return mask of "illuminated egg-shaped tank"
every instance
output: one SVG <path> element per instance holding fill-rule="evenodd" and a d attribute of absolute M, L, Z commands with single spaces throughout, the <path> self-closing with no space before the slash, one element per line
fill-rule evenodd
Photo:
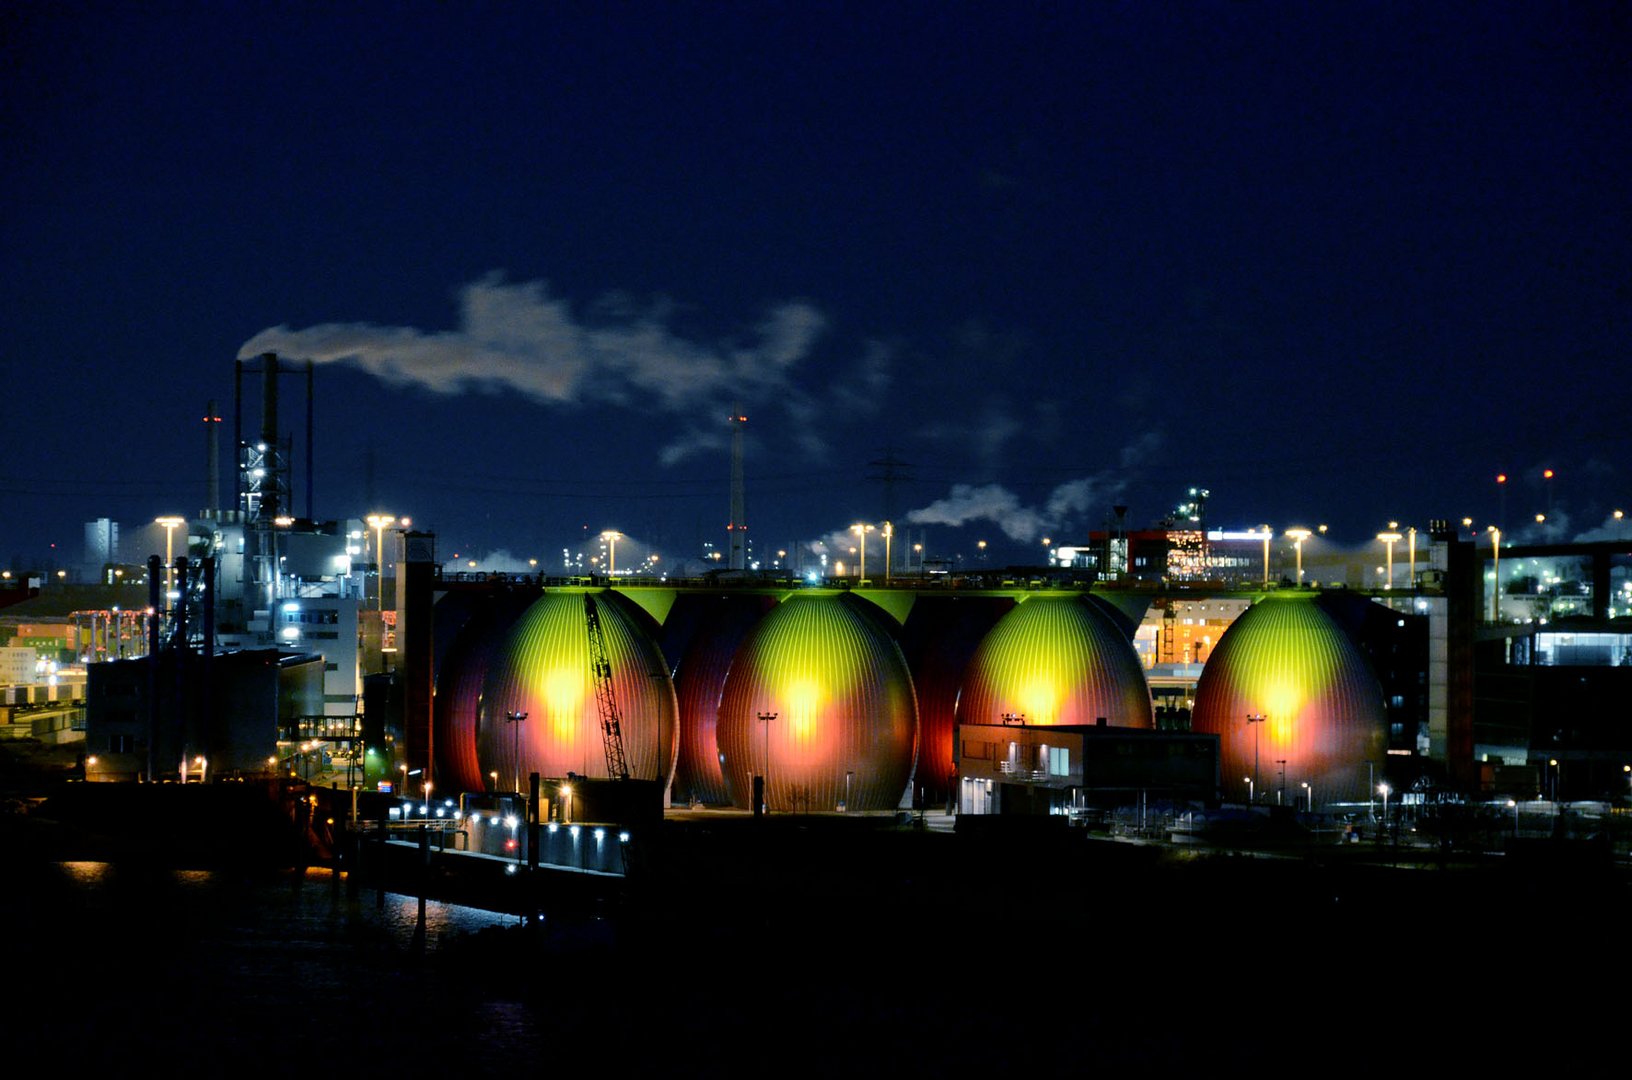
<path fill-rule="evenodd" d="M 466 621 L 444 650 L 440 650 L 433 708 L 434 747 L 437 785 L 446 792 L 485 791 L 491 786 L 481 769 L 477 750 L 478 708 L 486 675 L 505 637 L 505 633 L 535 597 L 504 594 L 490 598 L 469 612 Z"/>
<path fill-rule="evenodd" d="M 887 810 L 899 805 L 912 772 L 917 736 L 917 707 L 909 673 L 899 646 L 877 621 L 852 606 L 864 602 L 833 595 L 796 594 L 781 602 L 751 629 L 733 659 L 722 691 L 716 734 L 724 782 L 734 805 L 751 806 L 753 774 L 767 775 L 766 802 L 772 810 L 830 811 L 845 801 L 851 810 Z"/>
<path fill-rule="evenodd" d="M 675 685 L 679 707 L 679 744 L 673 789 L 674 799 L 722 805 L 731 801 L 721 770 L 716 731 L 721 698 L 734 655 L 751 628 L 769 611 L 775 602 L 770 596 L 746 595 L 710 596 L 710 609 L 704 614 L 676 668 Z"/>
<path fill-rule="evenodd" d="M 919 710 L 919 747 L 913 783 L 930 806 L 943 802 L 952 791 L 954 770 L 953 745 L 958 695 L 963 676 L 982 638 L 1015 603 L 1010 597 L 990 596 L 919 595 L 903 625 L 900 643 L 913 678 Z"/>
<path fill-rule="evenodd" d="M 1386 749 L 1386 717 L 1381 687 L 1363 653 L 1310 595 L 1271 595 L 1256 601 L 1224 632 L 1204 667 L 1197 689 L 1192 720 L 1193 730 L 1220 736 L 1222 789 L 1227 798 L 1246 799 L 1250 789 L 1260 802 L 1308 800 L 1305 784 L 1312 784 L 1315 804 L 1365 799 L 1367 783 L 1366 761 L 1381 762 Z"/>
<path fill-rule="evenodd" d="M 477 751 L 481 769 L 499 774 L 499 786 L 507 790 L 535 770 L 543 777 L 562 778 L 568 773 L 604 778 L 609 774 L 587 629 L 586 596 L 595 604 L 610 669 L 613 699 L 619 713 L 623 747 L 630 777 L 667 783 L 672 777 L 676 746 L 677 706 L 672 682 L 659 648 L 626 603 L 608 591 L 592 593 L 550 592 L 529 606 L 505 635 L 484 680 L 477 722 Z"/>
<path fill-rule="evenodd" d="M 1153 728 L 1150 695 L 1142 665 L 1128 637 L 1099 606 L 1078 595 L 1035 594 L 1027 598 L 1000 619 L 983 638 L 965 674 L 957 705 L 958 723 L 997 724 L 1006 716 L 1020 717 L 1028 725 L 1094 725 L 1102 718 L 1110 727 Z"/>

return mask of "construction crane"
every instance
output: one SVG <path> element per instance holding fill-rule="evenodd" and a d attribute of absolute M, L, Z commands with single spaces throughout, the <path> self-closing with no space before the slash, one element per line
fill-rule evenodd
<path fill-rule="evenodd" d="M 592 670 L 594 675 L 597 705 L 601 724 L 608 777 L 617 780 L 627 780 L 629 776 L 621 732 L 621 721 L 612 686 L 611 667 L 605 646 L 598 613 L 593 596 L 586 592 L 584 596 L 586 621 Z"/>

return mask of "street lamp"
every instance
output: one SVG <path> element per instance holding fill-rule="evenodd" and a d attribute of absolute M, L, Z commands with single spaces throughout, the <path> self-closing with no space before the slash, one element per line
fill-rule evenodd
<path fill-rule="evenodd" d="M 1249 806 L 1253 803 L 1255 796 L 1254 782 L 1252 777 L 1243 777 L 1243 781 L 1249 785 Z"/>
<path fill-rule="evenodd" d="M 1519 830 L 1519 813 L 1517 801 L 1514 799 L 1507 800 L 1507 806 L 1513 810 L 1513 830 L 1516 838 Z"/>
<path fill-rule="evenodd" d="M 1253 776 L 1249 793 L 1249 797 L 1255 790 L 1259 777 L 1259 750 L 1261 725 L 1268 719 L 1262 714 L 1249 714 L 1246 719 L 1254 734 L 1254 765 Z"/>
<path fill-rule="evenodd" d="M 173 547 L 173 534 L 175 529 L 186 525 L 186 519 L 179 516 L 171 515 L 156 518 L 154 523 L 166 528 L 166 601 L 167 609 L 170 602 L 170 594 L 174 588 Z"/>
<path fill-rule="evenodd" d="M 1283 805 L 1284 791 L 1286 780 L 1286 769 L 1287 759 L 1277 759 L 1277 763 L 1280 767 L 1279 774 L 1279 783 L 1277 789 L 1277 805 Z"/>
<path fill-rule="evenodd" d="M 1306 528 L 1298 527 L 1285 530 L 1283 535 L 1293 539 L 1296 556 L 1296 584 L 1301 587 L 1303 579 L 1303 571 L 1301 559 L 1302 542 L 1311 536 L 1313 532 Z"/>
<path fill-rule="evenodd" d="M 608 530 L 602 532 L 601 537 L 609 542 L 609 561 L 608 565 L 609 573 L 609 578 L 615 578 L 616 570 L 615 556 L 617 540 L 621 538 L 621 533 L 613 530 Z"/>
<path fill-rule="evenodd" d="M 1416 585 L 1415 572 L 1415 558 L 1417 529 L 1413 526 L 1407 529 L 1408 549 L 1408 588 L 1415 589 Z"/>
<path fill-rule="evenodd" d="M 851 526 L 849 530 L 860 536 L 860 555 L 858 581 L 858 585 L 864 584 L 866 580 L 865 569 L 866 545 L 865 539 L 867 532 L 872 530 L 873 526 L 869 524 L 858 523 Z"/>
<path fill-rule="evenodd" d="M 1391 590 L 1393 582 L 1392 561 L 1393 545 L 1404 537 L 1397 530 L 1397 523 L 1391 521 L 1389 531 L 1377 533 L 1377 540 L 1384 542 L 1386 546 L 1387 556 L 1387 572 L 1385 590 Z"/>
<path fill-rule="evenodd" d="M 1501 622 L 1500 607 L 1500 588 L 1499 565 L 1501 530 L 1495 526 L 1490 526 L 1487 530 L 1491 537 L 1493 565 L 1493 592 L 1491 622 Z"/>
<path fill-rule="evenodd" d="M 882 530 L 882 534 L 886 542 L 886 555 L 885 578 L 886 585 L 890 581 L 892 557 L 893 524 L 889 521 L 885 521 Z"/>
<path fill-rule="evenodd" d="M 519 747 L 520 724 L 527 720 L 529 713 L 510 711 L 505 713 L 505 720 L 511 727 L 513 734 L 513 740 L 515 771 L 515 791 L 519 796 L 520 790 L 519 778 L 521 763 Z"/>
<path fill-rule="evenodd" d="M 1308 804 L 1307 809 L 1310 814 L 1313 810 L 1313 790 L 1310 782 L 1300 782 L 1300 786 L 1305 789 Z"/>
<path fill-rule="evenodd" d="M 1388 814 L 1388 797 L 1391 791 L 1390 786 L 1385 782 L 1378 785 L 1377 790 L 1382 798 L 1382 823 L 1386 829 Z"/>
<path fill-rule="evenodd" d="M 778 718 L 779 712 L 758 712 L 757 717 L 764 727 L 764 745 L 765 751 L 763 781 L 763 799 L 765 811 L 768 812 L 769 766 L 769 731 L 770 723 Z"/>
<path fill-rule="evenodd" d="M 977 540 L 978 559 L 984 564 L 987 545 L 986 540 Z"/>
<path fill-rule="evenodd" d="M 1551 799 L 1555 804 L 1558 802 L 1560 773 L 1559 762 L 1556 758 L 1552 758 L 1547 762 L 1551 771 Z"/>
<path fill-rule="evenodd" d="M 1272 537 L 1272 531 L 1270 525 L 1264 524 L 1260 529 L 1263 539 L 1263 584 L 1266 589 L 1270 583 L 1270 571 L 1269 567 L 1270 555 L 1270 545 Z"/>
<path fill-rule="evenodd" d="M 366 523 L 376 531 L 376 576 L 377 610 L 383 614 L 383 531 L 396 522 L 395 516 L 377 513 L 366 516 Z"/>

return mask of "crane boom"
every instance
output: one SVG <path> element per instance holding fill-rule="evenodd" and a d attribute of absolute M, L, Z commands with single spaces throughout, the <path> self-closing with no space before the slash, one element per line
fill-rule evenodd
<path fill-rule="evenodd" d="M 584 597 L 591 666 L 594 676 L 597 706 L 602 730 L 608 777 L 617 780 L 627 780 L 629 776 L 621 732 L 621 719 L 614 695 L 611 677 L 611 668 L 604 642 L 598 613 L 593 596 L 586 592 Z"/>

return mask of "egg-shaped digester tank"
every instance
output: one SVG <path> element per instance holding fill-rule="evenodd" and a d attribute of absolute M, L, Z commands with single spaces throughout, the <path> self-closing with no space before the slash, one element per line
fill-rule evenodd
<path fill-rule="evenodd" d="M 1386 716 L 1381 687 L 1363 653 L 1310 595 L 1267 595 L 1251 605 L 1223 634 L 1207 661 L 1197 686 L 1192 730 L 1219 735 L 1224 793 L 1230 799 L 1246 799 L 1250 787 L 1258 802 L 1305 803 L 1310 796 L 1303 784 L 1312 784 L 1316 806 L 1335 801 L 1364 801 L 1367 787 L 1366 762 L 1382 763 L 1386 749 Z"/>
<path fill-rule="evenodd" d="M 851 810 L 886 810 L 898 807 L 913 769 L 917 730 L 917 708 L 911 680 L 899 646 L 874 620 L 851 605 L 865 602 L 834 595 L 796 594 L 781 602 L 752 628 L 733 658 L 721 697 L 716 734 L 725 786 L 735 806 L 751 805 L 753 774 L 766 774 L 766 802 L 773 811 L 823 811 L 845 802 Z"/>
<path fill-rule="evenodd" d="M 483 791 L 495 786 L 494 779 L 482 771 L 477 748 L 478 709 L 486 676 L 505 639 L 507 631 L 536 597 L 505 593 L 491 597 L 478 604 L 444 650 L 440 651 L 433 707 L 433 723 L 437 786 L 446 793 Z"/>
<path fill-rule="evenodd" d="M 913 678 L 919 712 L 919 744 L 914 782 L 929 806 L 944 802 L 953 791 L 955 768 L 953 746 L 959 690 L 969 664 L 983 638 L 1004 614 L 1015 606 L 1012 598 L 997 596 L 949 596 L 926 594 L 918 597 L 903 625 L 900 642 Z"/>
<path fill-rule="evenodd" d="M 603 735 L 590 656 L 584 592 L 563 590 L 546 594 L 528 608 L 506 634 L 485 678 L 478 714 L 477 751 L 482 770 L 499 772 L 499 786 L 506 790 L 535 770 L 545 777 L 563 777 L 569 772 L 592 777 L 607 777 Z M 622 600 L 608 590 L 593 593 L 611 672 L 612 691 L 620 713 L 624 750 L 630 777 L 669 783 L 674 769 L 678 709 L 672 682 L 658 646 Z"/>
<path fill-rule="evenodd" d="M 757 595 L 723 595 L 712 598 L 675 670 L 675 685 L 679 708 L 679 743 L 673 792 L 676 800 L 728 805 L 731 801 L 721 768 L 716 731 L 722 694 L 734 656 L 747 634 L 774 604 L 772 597 Z"/>
<path fill-rule="evenodd" d="M 1099 606 L 1081 595 L 1031 595 L 1002 617 L 983 638 L 965 674 L 957 706 L 958 723 L 999 724 L 1005 716 L 1021 717 L 1029 725 L 1094 725 L 1102 718 L 1112 727 L 1153 728 L 1150 693 L 1141 662 L 1128 637 Z"/>

